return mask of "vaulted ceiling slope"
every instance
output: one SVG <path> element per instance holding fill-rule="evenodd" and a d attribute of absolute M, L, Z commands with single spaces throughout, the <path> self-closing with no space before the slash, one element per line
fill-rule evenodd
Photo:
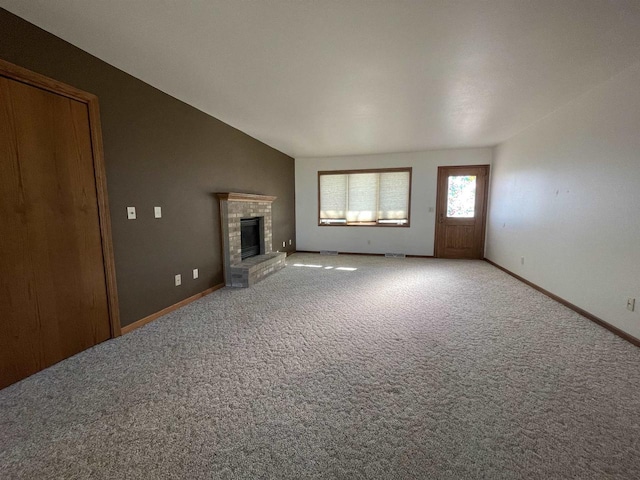
<path fill-rule="evenodd" d="M 572 99 L 640 60 L 640 0 L 233 0 L 181 1 L 159 0 L 0 0 L 4 8 L 185 102 L 290 155 L 298 157 L 412 151 L 438 148 L 494 145 L 509 138 Z"/>

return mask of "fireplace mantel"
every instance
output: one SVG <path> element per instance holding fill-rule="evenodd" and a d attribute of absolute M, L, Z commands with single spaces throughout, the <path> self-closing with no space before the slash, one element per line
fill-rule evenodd
<path fill-rule="evenodd" d="M 271 203 L 278 197 L 274 196 L 244 193 L 230 192 L 224 192 L 222 193 L 217 193 L 218 198 L 221 200 L 233 201 L 254 202 L 267 202 Z"/>

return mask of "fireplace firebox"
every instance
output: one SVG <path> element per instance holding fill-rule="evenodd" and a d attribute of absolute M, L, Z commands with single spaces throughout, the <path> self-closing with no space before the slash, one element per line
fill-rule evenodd
<path fill-rule="evenodd" d="M 241 218 L 241 258 L 244 259 L 261 254 L 262 238 L 261 217 L 254 217 L 252 218 Z"/>

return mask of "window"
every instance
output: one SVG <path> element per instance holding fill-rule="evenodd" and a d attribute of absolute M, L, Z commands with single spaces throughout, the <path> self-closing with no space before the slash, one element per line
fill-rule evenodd
<path fill-rule="evenodd" d="M 388 169 L 337 171 L 326 171 L 318 172 L 319 197 L 319 225 L 402 226 L 409 226 L 409 211 L 412 168 Z"/>
<path fill-rule="evenodd" d="M 448 183 L 447 206 L 447 217 L 462 218 L 473 218 L 475 214 L 476 186 L 476 176 L 467 175 L 463 176 L 448 176 Z"/>

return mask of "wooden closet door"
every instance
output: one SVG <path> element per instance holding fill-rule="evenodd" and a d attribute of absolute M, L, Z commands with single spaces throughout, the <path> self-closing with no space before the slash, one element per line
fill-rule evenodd
<path fill-rule="evenodd" d="M 109 310 L 89 119 L 88 104 L 5 77 L 0 77 L 0 389 L 111 337 Z"/>

